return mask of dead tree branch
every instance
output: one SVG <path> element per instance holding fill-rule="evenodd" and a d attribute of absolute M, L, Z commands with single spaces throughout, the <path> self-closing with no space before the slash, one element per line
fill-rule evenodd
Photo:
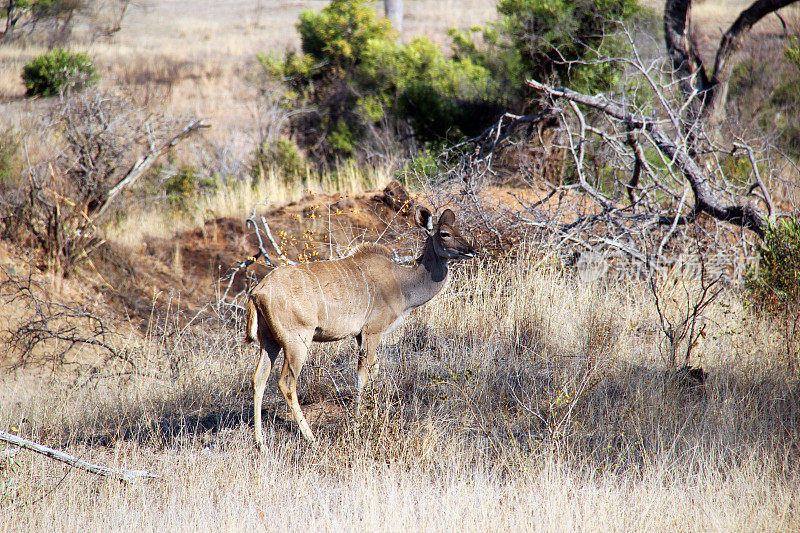
<path fill-rule="evenodd" d="M 692 0 L 667 0 L 664 12 L 665 39 L 667 51 L 675 71 L 681 79 L 681 88 L 690 106 L 691 111 L 689 118 L 691 122 L 701 118 L 710 118 L 714 124 L 725 118 L 725 105 L 727 97 L 728 86 L 733 69 L 732 56 L 740 48 L 745 36 L 754 25 L 764 17 L 780 9 L 796 2 L 798 0 L 757 0 L 741 13 L 736 20 L 723 35 L 717 50 L 713 70 L 708 73 L 698 52 L 691 25 Z"/>
<path fill-rule="evenodd" d="M 106 193 L 105 197 L 98 202 L 98 207 L 92 212 L 87 214 L 90 216 L 89 223 L 94 224 L 105 214 L 116 198 L 123 190 L 130 187 L 155 164 L 158 159 L 174 147 L 181 140 L 187 137 L 197 130 L 210 127 L 204 120 L 197 120 L 190 123 L 170 139 L 151 151 L 145 156 L 137 160 L 132 167 L 120 181 Z"/>
<path fill-rule="evenodd" d="M 646 162 L 641 145 L 633 131 L 628 130 L 626 141 L 634 155 L 634 166 L 630 180 L 626 186 L 629 199 L 632 205 L 636 205 L 636 200 L 635 191 L 639 184 L 641 176 L 642 167 L 646 165 Z"/>
<path fill-rule="evenodd" d="M 106 477 L 111 477 L 127 483 L 135 482 L 141 478 L 160 478 L 160 476 L 143 470 L 114 469 L 90 463 L 71 455 L 0 430 L 0 441 L 8 443 L 35 452 L 77 468 Z"/>
<path fill-rule="evenodd" d="M 469 141 L 475 145 L 476 149 L 475 158 L 481 159 L 495 152 L 516 130 L 521 125 L 541 122 L 553 117 L 550 110 L 546 110 L 541 112 L 525 115 L 517 115 L 510 113 L 506 113 L 499 118 L 497 122 L 485 130 L 478 136 Z"/>
<path fill-rule="evenodd" d="M 661 127 L 656 119 L 646 117 L 631 112 L 602 95 L 590 96 L 562 87 L 552 87 L 530 79 L 529 86 L 545 93 L 552 98 L 564 98 L 572 102 L 588 106 L 624 123 L 627 127 L 642 131 L 662 154 L 676 165 L 690 184 L 695 198 L 692 217 L 705 213 L 716 219 L 746 228 L 763 238 L 765 226 L 765 219 L 759 211 L 748 205 L 726 205 L 716 197 L 711 189 L 706 171 L 698 161 L 692 157 L 688 149 L 680 145 L 668 136 Z M 673 224 L 673 219 L 668 217 L 669 224 Z"/>
<path fill-rule="evenodd" d="M 774 223 L 776 211 L 772 196 L 769 190 L 764 184 L 752 147 L 745 144 L 737 143 L 733 146 L 737 149 L 743 149 L 747 152 L 748 158 L 753 170 L 755 181 L 748 190 L 748 194 L 752 194 L 757 187 L 762 192 L 760 197 L 767 206 L 768 212 L 768 219 L 770 223 Z"/>
<path fill-rule="evenodd" d="M 24 307 L 28 310 L 26 315 L 20 317 L 14 326 L 0 331 L 0 337 L 7 337 L 9 345 L 19 350 L 21 358 L 18 364 L 26 364 L 38 346 L 48 346 L 47 360 L 65 363 L 68 355 L 74 351 L 89 346 L 106 354 L 105 364 L 115 360 L 135 369 L 135 363 L 126 352 L 114 345 L 114 331 L 103 318 L 83 307 L 56 302 L 39 295 L 44 291 L 30 276 L 26 279 L 12 274 L 0 265 L 0 270 L 6 279 L 0 283 L 0 304 L 7 304 L 17 300 L 24 302 Z"/>

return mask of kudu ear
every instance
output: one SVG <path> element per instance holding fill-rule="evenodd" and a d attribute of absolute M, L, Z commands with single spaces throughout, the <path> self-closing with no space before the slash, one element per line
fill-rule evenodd
<path fill-rule="evenodd" d="M 418 225 L 425 229 L 427 233 L 432 234 L 433 232 L 433 217 L 428 209 L 424 207 L 418 207 L 415 214 L 415 219 Z"/>
<path fill-rule="evenodd" d="M 439 226 L 443 225 L 454 226 L 455 220 L 455 215 L 453 211 L 448 208 L 439 216 L 438 223 Z"/>

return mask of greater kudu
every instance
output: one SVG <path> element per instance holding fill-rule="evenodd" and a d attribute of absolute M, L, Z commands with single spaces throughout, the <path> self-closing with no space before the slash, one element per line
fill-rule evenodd
<path fill-rule="evenodd" d="M 396 327 L 410 310 L 427 302 L 442 290 L 448 276 L 448 260 L 473 257 L 476 251 L 457 231 L 454 212 L 447 208 L 435 223 L 429 210 L 420 207 L 415 214 L 416 221 L 428 234 L 421 255 L 414 266 L 403 266 L 391 261 L 389 250 L 382 246 L 371 244 L 362 245 L 351 255 L 341 259 L 278 267 L 272 271 L 251 291 L 247 306 L 246 341 L 259 341 L 260 357 L 253 379 L 254 391 L 254 423 L 256 443 L 261 450 L 264 445 L 261 421 L 262 400 L 268 377 L 280 350 L 284 349 L 284 359 L 278 385 L 304 437 L 314 443 L 315 438 L 298 402 L 296 384 L 312 341 L 327 342 L 354 336 L 359 344 L 357 410 L 363 388 L 376 361 L 376 348 L 382 336 Z"/>

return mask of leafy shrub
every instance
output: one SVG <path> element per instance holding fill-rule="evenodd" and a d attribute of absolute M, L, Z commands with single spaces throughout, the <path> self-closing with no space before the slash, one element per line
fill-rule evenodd
<path fill-rule="evenodd" d="M 186 165 L 180 167 L 177 171 L 166 179 L 164 186 L 167 200 L 171 207 L 183 211 L 188 211 L 191 207 L 193 199 L 204 190 L 210 189 L 215 187 L 215 182 L 207 177 L 200 175 L 197 169 L 191 166 Z"/>
<path fill-rule="evenodd" d="M 778 222 L 767 229 L 764 239 L 758 250 L 759 260 L 758 268 L 751 273 L 748 285 L 754 300 L 761 306 L 769 310 L 782 310 L 797 309 L 800 305 L 800 219 L 794 216 Z"/>
<path fill-rule="evenodd" d="M 289 183 L 303 178 L 307 175 L 308 163 L 296 143 L 287 137 L 282 136 L 272 143 L 265 143 L 256 151 L 252 167 L 252 175 L 257 176 L 263 174 L 266 169 L 274 167 L 285 182 Z"/>
<path fill-rule="evenodd" d="M 519 59 L 527 74 L 538 79 L 555 77 L 559 82 L 583 92 L 594 92 L 604 90 L 615 82 L 615 67 L 610 63 L 584 64 L 580 62 L 592 59 L 603 53 L 613 55 L 621 49 L 622 43 L 610 35 L 615 23 L 630 20 L 640 12 L 637 0 L 499 0 L 497 7 L 498 12 L 503 17 L 499 25 L 500 31 L 519 55 Z"/>
<path fill-rule="evenodd" d="M 312 118 L 307 115 L 297 129 L 298 137 L 306 136 L 308 140 L 304 145 L 316 144 L 321 137 L 323 152 L 335 158 L 351 156 L 358 145 L 376 137 L 391 127 L 390 122 L 401 122 L 412 127 L 417 138 L 424 141 L 456 135 L 476 122 L 474 112 L 467 103 L 484 101 L 492 83 L 488 70 L 474 63 L 468 58 L 446 58 L 442 51 L 426 38 L 417 38 L 407 44 L 397 42 L 388 20 L 379 19 L 366 0 L 334 0 L 319 12 L 304 11 L 297 26 L 301 37 L 303 54 L 289 53 L 281 59 L 261 55 L 261 61 L 268 75 L 283 80 L 297 107 L 312 104 L 320 113 Z"/>
<path fill-rule="evenodd" d="M 95 67 L 90 58 L 82 53 L 70 53 L 60 48 L 56 48 L 35 58 L 24 66 L 22 77 L 27 88 L 26 96 L 52 96 L 73 88 L 79 89 L 96 82 L 98 78 Z"/>
<path fill-rule="evenodd" d="M 585 58 L 589 47 L 612 51 L 620 46 L 604 36 L 602 20 L 624 20 L 636 13 L 636 0 L 589 2 L 582 0 L 545 0 L 501 1 L 498 6 L 501 22 L 465 31 L 450 30 L 453 54 L 449 56 L 427 38 L 419 36 L 408 43 L 398 42 L 389 22 L 378 17 L 367 0 L 333 0 L 319 12 L 303 11 L 297 26 L 301 39 L 301 53 L 288 53 L 282 57 L 259 56 L 267 75 L 284 83 L 286 97 L 292 99 L 295 107 L 313 108 L 316 112 L 296 116 L 293 134 L 303 147 L 316 146 L 329 160 L 353 156 L 359 149 L 385 146 L 386 135 L 412 140 L 413 145 L 450 142 L 481 132 L 503 112 L 510 109 L 521 111 L 529 105 L 525 79 L 557 76 L 581 89 L 605 87 L 614 81 L 612 66 L 583 64 L 568 66 L 559 61 Z"/>
<path fill-rule="evenodd" d="M 759 259 L 758 267 L 751 272 L 747 284 L 750 298 L 756 309 L 769 315 L 778 325 L 776 330 L 786 358 L 785 362 L 790 370 L 800 369 L 800 219 L 794 216 L 770 226 L 758 251 Z"/>
<path fill-rule="evenodd" d="M 368 5 L 372 2 L 364 0 L 334 0 L 317 14 L 312 10 L 307 10 L 302 13 L 297 27 L 301 38 L 303 52 L 316 59 L 329 62 L 333 68 L 344 68 L 358 63 L 369 42 L 375 40 L 384 41 L 393 39 L 390 21 L 377 18 L 375 11 Z"/>

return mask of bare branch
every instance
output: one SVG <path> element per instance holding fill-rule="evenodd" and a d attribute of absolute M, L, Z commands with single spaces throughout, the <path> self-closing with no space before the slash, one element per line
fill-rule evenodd
<path fill-rule="evenodd" d="M 501 146 L 503 142 L 513 134 L 519 125 L 539 122 L 553 117 L 551 110 L 546 110 L 541 112 L 527 115 L 517 115 L 510 113 L 506 113 L 499 118 L 497 122 L 485 130 L 478 136 L 470 140 L 476 147 L 476 157 L 480 159 L 492 153 Z M 505 120 L 509 120 L 508 124 Z"/>
<path fill-rule="evenodd" d="M 724 205 L 714 194 L 710 186 L 707 173 L 686 149 L 667 136 L 655 119 L 650 119 L 632 113 L 601 95 L 590 96 L 562 87 L 552 87 L 530 79 L 528 86 L 544 92 L 554 98 L 565 98 L 570 101 L 594 108 L 622 122 L 629 128 L 639 129 L 650 138 L 656 147 L 676 164 L 691 185 L 695 198 L 694 217 L 704 212 L 713 218 L 747 228 L 763 238 L 765 224 L 763 215 L 752 207 L 745 205 Z"/>
<path fill-rule="evenodd" d="M 98 208 L 91 214 L 90 223 L 94 223 L 103 216 L 116 198 L 122 191 L 131 186 L 163 155 L 171 149 L 181 140 L 189 136 L 198 129 L 210 127 L 204 120 L 196 120 L 187 125 L 184 129 L 170 139 L 151 151 L 145 156 L 137 160 L 133 166 L 119 182 L 112 188 L 108 192 L 100 202 Z"/>
<path fill-rule="evenodd" d="M 750 188 L 747 193 L 751 194 L 757 188 L 761 189 L 762 197 L 768 209 L 768 219 L 770 223 L 774 223 L 776 211 L 771 194 L 765 185 L 761 177 L 760 171 L 758 167 L 752 147 L 745 144 L 735 143 L 735 147 L 746 151 L 753 170 L 756 181 Z"/>
<path fill-rule="evenodd" d="M 74 456 L 0 430 L 0 441 L 6 442 L 13 445 L 38 453 L 80 469 L 96 474 L 107 477 L 112 477 L 127 483 L 134 482 L 141 478 L 160 478 L 160 476 L 143 470 L 114 469 L 86 462 Z"/>
<path fill-rule="evenodd" d="M 728 85 L 733 69 L 733 65 L 730 60 L 735 52 L 740 48 L 744 37 L 757 22 L 767 15 L 796 2 L 798 0 L 757 0 L 742 12 L 722 37 L 716 55 L 713 71 L 709 76 L 698 53 L 695 41 L 691 31 L 691 0 L 667 0 L 664 13 L 665 43 L 674 69 L 681 79 L 681 86 L 687 101 L 687 106 L 691 111 L 689 117 L 691 123 L 701 117 L 710 117 L 713 124 L 724 119 Z"/>
<path fill-rule="evenodd" d="M 633 131 L 629 131 L 627 135 L 627 142 L 634 154 L 634 167 L 630 181 L 626 185 L 628 196 L 632 205 L 636 204 L 635 190 L 639 184 L 642 168 L 645 164 L 645 158 L 640 144 Z"/>
<path fill-rule="evenodd" d="M 749 8 L 743 11 L 723 36 L 717 51 L 713 72 L 710 82 L 710 86 L 713 90 L 712 97 L 706 102 L 708 109 L 704 112 L 711 115 L 712 121 L 718 121 L 724 117 L 724 109 L 730 77 L 733 71 L 733 64 L 730 60 L 733 55 L 741 46 L 744 37 L 755 24 L 765 16 L 791 4 L 798 0 L 757 0 Z"/>

